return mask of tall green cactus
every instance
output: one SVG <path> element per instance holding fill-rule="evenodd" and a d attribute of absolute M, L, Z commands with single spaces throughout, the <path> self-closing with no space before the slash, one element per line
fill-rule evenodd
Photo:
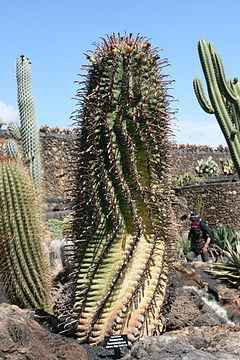
<path fill-rule="evenodd" d="M 169 121 L 171 116 L 167 87 L 170 82 L 162 72 L 162 68 L 168 65 L 166 58 L 160 60 L 156 50 L 143 38 L 130 35 L 123 37 L 112 35 L 97 46 L 93 56 L 87 55 L 92 64 L 88 66 L 85 84 L 77 93 L 80 107 L 76 114 L 75 119 L 79 127 L 76 156 L 78 156 L 75 196 L 76 210 L 74 227 L 75 239 L 75 285 L 73 315 L 76 319 L 76 329 L 77 337 L 80 342 L 87 341 L 94 344 L 102 342 L 104 335 L 126 333 L 132 343 L 144 335 L 159 333 L 163 325 L 161 311 L 167 281 L 168 261 L 175 233 L 170 207 L 169 175 Z"/>
<path fill-rule="evenodd" d="M 32 182 L 25 169 L 20 165 L 9 160 L 5 160 L 0 163 L 0 262 L 0 274 L 8 295 L 11 300 L 20 306 L 30 308 L 48 308 L 49 304 L 49 289 L 48 268 L 45 262 L 41 247 L 41 238 L 44 234 L 42 225 L 39 214 L 39 204 L 36 204 L 34 190 Z"/>
<path fill-rule="evenodd" d="M 40 147 L 39 132 L 37 128 L 34 101 L 32 93 L 31 65 L 30 60 L 26 57 L 22 55 L 16 59 L 16 72 L 18 95 L 18 103 L 20 119 L 20 123 L 21 143 L 23 151 L 25 155 L 27 165 L 30 171 L 30 173 L 34 181 L 35 188 L 37 196 L 41 194 L 41 160 Z"/>
<path fill-rule="evenodd" d="M 198 44 L 198 48 L 200 60 L 207 84 L 207 87 L 209 95 L 209 102 L 205 97 L 202 85 L 199 79 L 197 78 L 193 80 L 194 90 L 200 105 L 206 113 L 215 114 L 219 124 L 227 143 L 235 166 L 239 176 L 240 176 L 240 87 L 237 78 L 230 80 L 226 79 L 222 62 L 219 56 L 215 51 L 213 45 L 201 39 Z"/>

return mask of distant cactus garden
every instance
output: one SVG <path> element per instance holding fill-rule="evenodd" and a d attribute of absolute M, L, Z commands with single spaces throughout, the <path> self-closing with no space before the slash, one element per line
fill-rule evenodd
<path fill-rule="evenodd" d="M 72 162 L 69 166 L 74 174 L 70 187 L 71 207 L 67 216 L 62 219 L 44 220 L 46 209 L 41 148 L 32 93 L 30 60 L 24 56 L 17 58 L 16 68 L 17 88 L 20 124 L 10 123 L 7 129 L 9 137 L 4 143 L 0 155 L 0 278 L 12 303 L 24 308 L 45 310 L 57 316 L 60 323 L 58 331 L 64 334 L 71 332 L 80 343 L 101 344 L 107 335 L 126 333 L 131 344 L 147 336 L 161 334 L 165 328 L 162 310 L 168 285 L 169 269 L 176 258 L 184 261 L 190 246 L 185 232 L 179 233 L 180 222 L 173 210 L 174 190 L 191 185 L 201 185 L 224 177 L 224 181 L 235 181 L 240 168 L 239 101 L 240 89 L 236 78 L 226 81 L 221 61 L 211 45 L 203 41 L 199 42 L 199 51 L 204 73 L 207 79 L 210 102 L 205 98 L 200 80 L 194 80 L 194 89 L 200 104 L 206 112 L 215 114 L 229 146 L 231 157 L 199 158 L 192 166 L 192 170 L 173 177 L 173 164 L 171 158 L 171 120 L 175 115 L 169 90 L 171 83 L 165 71 L 168 61 L 160 55 L 147 39 L 130 34 L 122 36 L 113 34 L 103 39 L 92 52 L 85 54 L 89 63 L 84 66 L 84 73 L 78 83 L 77 105 L 72 117 L 75 122 L 75 138 Z M 212 254 L 215 264 L 212 273 L 228 281 L 233 286 L 240 286 L 240 233 L 223 225 L 215 229 Z M 64 276 L 63 297 L 55 298 L 53 289 L 59 276 Z M 53 246 L 57 246 L 62 263 L 56 275 L 51 267 L 55 255 Z M 204 201 L 198 199 L 199 211 L 203 211 Z"/>
<path fill-rule="evenodd" d="M 208 183 L 212 176 L 214 181 L 218 180 L 222 181 L 223 176 L 227 176 L 223 179 L 226 181 L 232 181 L 232 175 L 236 174 L 236 170 L 232 160 L 229 158 L 219 158 L 219 163 L 213 160 L 212 156 L 207 157 L 209 158 L 204 158 L 197 160 L 195 168 L 195 173 L 188 171 L 181 175 L 177 176 L 173 178 L 173 186 L 177 186 L 182 187 L 182 186 L 206 183 Z"/>

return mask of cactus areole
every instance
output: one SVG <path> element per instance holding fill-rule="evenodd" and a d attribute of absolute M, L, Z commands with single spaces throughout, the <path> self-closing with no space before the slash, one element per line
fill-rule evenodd
<path fill-rule="evenodd" d="M 101 42 L 91 56 L 87 55 L 91 64 L 84 69 L 88 71 L 83 82 L 79 82 L 80 88 L 77 93 L 79 108 L 74 115 L 78 128 L 76 177 L 74 238 L 75 246 L 75 264 L 73 317 L 76 323 L 76 335 L 80 342 L 100 343 L 106 335 L 127 333 L 129 341 L 133 342 L 144 336 L 160 333 L 163 325 L 161 310 L 165 292 L 167 279 L 169 253 L 173 236 L 171 229 L 172 218 L 169 214 L 169 134 L 169 122 L 172 114 L 169 110 L 170 97 L 167 93 L 170 82 L 162 72 L 162 68 L 169 64 L 166 59 L 160 59 L 158 54 L 144 38 L 128 35 L 123 37 L 112 35 Z"/>

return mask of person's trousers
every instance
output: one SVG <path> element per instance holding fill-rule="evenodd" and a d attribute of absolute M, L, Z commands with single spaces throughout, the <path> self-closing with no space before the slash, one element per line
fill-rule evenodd
<path fill-rule="evenodd" d="M 193 252 L 195 251 L 190 251 L 186 256 L 187 260 L 189 261 L 193 261 L 195 257 L 196 258 L 199 255 L 201 255 L 201 258 L 203 262 L 208 262 L 210 259 L 208 251 L 203 251 L 199 253 Z"/>

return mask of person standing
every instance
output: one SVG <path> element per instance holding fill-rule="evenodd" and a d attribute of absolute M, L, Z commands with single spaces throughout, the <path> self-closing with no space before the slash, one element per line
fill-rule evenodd
<path fill-rule="evenodd" d="M 201 258 L 203 262 L 207 262 L 210 260 L 209 251 L 209 246 L 211 242 L 212 236 L 213 238 L 213 233 L 210 227 L 205 223 L 203 219 L 201 219 L 200 215 L 198 212 L 195 212 L 191 213 L 189 218 L 191 222 L 190 232 L 189 230 L 188 238 L 191 244 L 191 251 L 187 254 L 186 259 L 187 257 L 187 261 L 191 261 L 199 255 L 201 255 Z"/>

